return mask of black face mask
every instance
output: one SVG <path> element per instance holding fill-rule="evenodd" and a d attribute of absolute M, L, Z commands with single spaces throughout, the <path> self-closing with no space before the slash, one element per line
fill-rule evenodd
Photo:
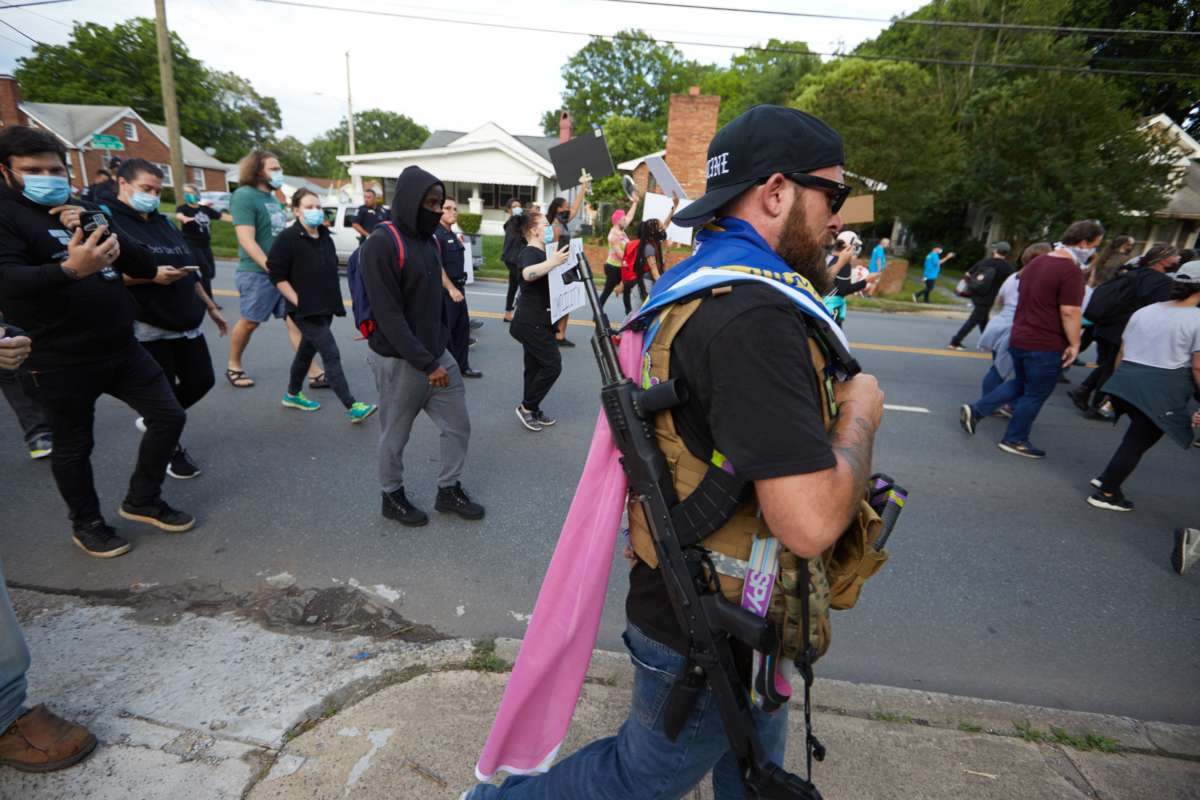
<path fill-rule="evenodd" d="M 565 211 L 562 211 L 557 214 L 557 218 L 560 223 L 565 224 L 569 223 L 569 212 Z"/>
<path fill-rule="evenodd" d="M 421 206 L 418 211 L 417 226 L 419 233 L 426 236 L 432 235 L 441 221 L 442 211 L 433 211 Z"/>

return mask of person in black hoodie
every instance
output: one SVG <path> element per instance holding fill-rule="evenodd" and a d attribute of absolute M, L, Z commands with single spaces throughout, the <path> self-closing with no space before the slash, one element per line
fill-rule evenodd
<path fill-rule="evenodd" d="M 215 382 L 211 356 L 201 327 L 206 311 L 224 337 L 227 332 L 227 323 L 202 285 L 202 267 L 195 264 L 195 254 L 181 234 L 158 209 L 164 175 L 158 167 L 143 159 L 125 159 L 118 172 L 118 195 L 110 205 L 115 228 L 123 238 L 137 242 L 151 252 L 158 274 L 149 280 L 125 276 L 123 280 L 138 303 L 134 335 L 162 368 L 181 406 L 188 410 L 211 390 Z M 201 471 L 181 445 L 177 445 L 167 467 L 167 475 L 180 480 L 200 476 Z M 145 428 L 144 420 L 138 419 L 137 426 L 141 431 Z"/>
<path fill-rule="evenodd" d="M 979 286 L 971 296 L 972 312 L 948 345 L 951 350 L 965 350 L 962 344 L 973 328 L 979 327 L 981 334 L 987 326 L 991 308 L 995 303 L 1001 286 L 1014 271 L 1007 258 L 1011 252 L 1011 245 L 1002 241 L 993 244 L 989 258 L 983 259 L 974 265 L 968 274 L 979 277 Z"/>
<path fill-rule="evenodd" d="M 0 308 L 8 322 L 25 330 L 33 342 L 32 352 L 18 374 L 24 389 L 40 402 L 53 430 L 52 470 L 59 490 L 68 506 L 76 544 L 91 555 L 108 559 L 128 552 L 131 545 L 106 524 L 94 486 L 90 461 L 95 403 L 101 394 L 109 394 L 133 407 L 144 417 L 148 431 L 142 440 L 126 498 L 119 509 L 121 516 L 173 532 L 189 531 L 196 522 L 192 516 L 169 506 L 161 497 L 161 481 L 187 418 L 161 368 L 134 339 L 135 300 L 121 282 L 121 275 L 152 280 L 158 271 L 147 249 L 109 230 L 110 220 L 94 205 L 86 202 L 64 205 L 69 196 L 65 150 L 54 136 L 43 130 L 20 126 L 0 128 Z"/>
<path fill-rule="evenodd" d="M 360 270 L 376 326 L 368 338 L 368 360 L 376 380 L 381 418 L 380 471 L 383 516 L 413 527 L 428 523 L 427 514 L 411 504 L 405 493 L 402 458 L 416 414 L 423 409 L 441 430 L 441 465 L 435 509 L 471 519 L 482 519 L 486 510 L 467 496 L 460 482 L 471 433 L 463 380 L 457 363 L 447 349 L 448 331 L 441 258 L 433 236 L 443 214 L 444 186 L 434 175 L 412 165 L 400 174 L 391 208 L 391 222 L 377 225 L 361 248 Z"/>

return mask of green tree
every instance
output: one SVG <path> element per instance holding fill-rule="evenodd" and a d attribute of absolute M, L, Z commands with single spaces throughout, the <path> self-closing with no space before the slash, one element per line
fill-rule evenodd
<path fill-rule="evenodd" d="M 956 184 L 962 169 L 963 140 L 954 130 L 952 118 L 934 97 L 934 80 L 922 69 L 911 64 L 856 60 L 851 58 L 834 61 L 819 72 L 802 80 L 794 105 L 826 121 L 844 137 L 847 171 L 887 185 L 886 191 L 876 192 L 876 217 L 882 220 L 898 217 L 908 220 L 945 198 L 947 189 Z"/>
<path fill-rule="evenodd" d="M 97 23 L 76 23 L 66 45 L 37 44 L 30 56 L 19 59 L 15 77 L 19 80 L 29 101 L 102 105 L 128 105 L 152 123 L 164 121 L 153 20 L 137 18 L 108 27 Z M 217 157 L 231 162 L 253 146 L 267 141 L 280 124 L 280 112 L 276 100 L 259 95 L 245 79 L 230 73 L 212 71 L 191 55 L 179 35 L 172 33 L 173 65 L 179 105 L 180 124 L 183 135 L 200 146 L 215 148 Z"/>
<path fill-rule="evenodd" d="M 429 130 L 405 115 L 376 108 L 354 113 L 356 151 L 362 153 L 384 152 L 416 149 L 429 137 Z M 347 174 L 345 166 L 336 156 L 348 154 L 349 148 L 347 119 L 343 117 L 336 127 L 313 139 L 308 146 L 309 161 L 313 171 L 320 177 L 343 177 Z"/>
<path fill-rule="evenodd" d="M 751 107 L 761 104 L 785 105 L 795 93 L 800 81 L 820 68 L 820 57 L 811 54 L 806 42 L 770 40 L 756 49 L 748 49 L 732 58 L 730 68 L 713 68 L 703 77 L 700 85 L 704 94 L 714 94 L 722 97 L 718 125 L 723 125 Z"/>
<path fill-rule="evenodd" d="M 688 59 L 673 45 L 659 43 L 642 30 L 619 31 L 612 39 L 594 38 L 568 60 L 562 71 L 565 87 L 562 97 L 562 107 L 571 113 L 575 131 L 598 126 L 611 116 L 628 117 L 665 126 L 670 93 L 685 92 L 706 70 Z M 558 111 L 549 111 L 542 118 L 544 129 L 548 136 L 558 132 Z"/>
<path fill-rule="evenodd" d="M 268 143 L 266 148 L 277 156 L 285 173 L 289 175 L 308 176 L 314 172 L 309 161 L 308 150 L 304 143 L 293 136 L 289 135 Z"/>
<path fill-rule="evenodd" d="M 1160 210 L 1180 180 L 1167 142 L 1143 130 L 1140 116 L 1120 107 L 1126 94 L 1116 83 L 1094 76 L 1045 73 L 1018 78 L 977 93 L 966 107 L 969 169 L 964 184 L 971 198 L 996 212 L 1007 234 L 1020 241 L 1057 234 L 1067 223 L 1080 218 L 1098 218 L 1110 226 Z"/>

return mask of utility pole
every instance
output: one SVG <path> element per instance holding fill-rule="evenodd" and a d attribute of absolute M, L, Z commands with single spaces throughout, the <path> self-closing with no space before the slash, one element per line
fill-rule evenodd
<path fill-rule="evenodd" d="M 169 32 L 166 19 L 165 0 L 155 0 L 157 46 L 164 113 L 170 151 L 172 180 L 176 203 L 182 202 L 183 184 L 190 181 L 184 164 L 173 70 L 172 53 Z"/>
<path fill-rule="evenodd" d="M 354 119 L 351 88 L 350 65 L 350 52 L 346 50 L 346 75 L 347 83 L 348 135 L 349 155 L 355 155 L 356 151 L 355 142 L 355 136 Z"/>

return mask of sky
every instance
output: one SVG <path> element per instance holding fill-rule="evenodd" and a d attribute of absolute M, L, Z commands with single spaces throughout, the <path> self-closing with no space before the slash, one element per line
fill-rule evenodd
<path fill-rule="evenodd" d="M 407 115 L 430 129 L 470 130 L 491 120 L 513 134 L 539 134 L 542 113 L 559 105 L 563 84 L 560 70 L 570 56 L 588 42 L 586 36 L 542 33 L 277 5 L 257 0 L 166 0 L 168 26 L 185 41 L 191 54 L 211 67 L 234 72 L 248 79 L 261 94 L 275 97 L 282 110 L 282 133 L 306 141 L 337 125 L 346 112 L 346 51 L 350 51 L 352 100 L 357 111 L 375 107 Z M 605 34 L 636 26 L 661 39 L 678 39 L 742 47 L 774 38 L 807 42 L 811 49 L 825 53 L 848 48 L 876 35 L 888 23 L 842 21 L 628 5 L 599 0 L 546 0 L 500 3 L 490 0 L 457 0 L 446 7 L 395 0 L 297 0 L 316 5 Z M 135 16 L 154 16 L 154 0 L 80 0 L 5 11 L 3 6 L 31 0 L 0 0 L 0 72 L 12 73 L 20 57 L 30 55 L 32 43 L 9 25 L 40 42 L 66 44 L 74 20 L 112 24 Z M 910 12 L 922 5 L 915 0 L 843 0 L 836 7 L 813 0 L 750 0 L 749 8 L 831 13 L 886 18 Z M 682 44 L 685 56 L 702 62 L 725 64 L 737 50 Z M 731 5 L 724 0 L 695 0 L 704 5 Z"/>

